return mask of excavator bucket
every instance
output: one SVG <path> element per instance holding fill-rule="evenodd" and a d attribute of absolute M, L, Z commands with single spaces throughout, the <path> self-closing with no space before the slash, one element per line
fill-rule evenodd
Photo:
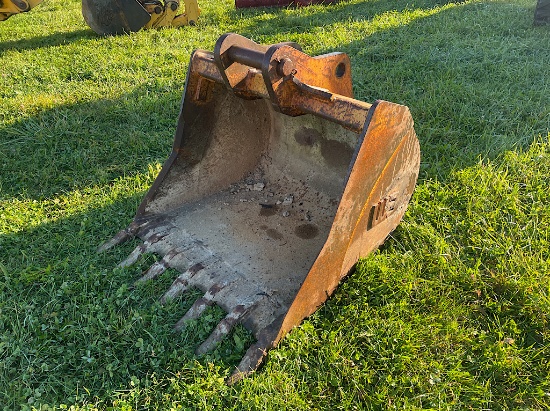
<path fill-rule="evenodd" d="M 130 266 L 144 253 L 156 253 L 161 256 L 137 281 L 153 279 L 170 267 L 181 273 L 161 298 L 161 303 L 175 298 L 192 286 L 206 293 L 194 303 L 174 327 L 184 331 L 186 322 L 197 318 L 209 306 L 216 304 L 228 314 L 196 350 L 197 356 L 209 351 L 240 322 L 256 339 L 228 381 L 235 382 L 258 367 L 269 349 L 273 348 L 287 332 L 315 311 L 336 289 L 340 280 L 352 271 L 357 261 L 381 245 L 402 219 L 415 186 L 419 170 L 420 152 L 408 107 L 384 101 L 370 104 L 353 99 L 350 63 L 347 54 L 335 53 L 314 57 L 303 54 L 297 44 L 287 42 L 264 47 L 236 34 L 226 34 L 218 40 L 214 53 L 198 50 L 192 54 L 172 152 L 141 204 L 132 223 L 101 247 L 100 252 L 135 236 L 143 241 L 120 266 Z"/>

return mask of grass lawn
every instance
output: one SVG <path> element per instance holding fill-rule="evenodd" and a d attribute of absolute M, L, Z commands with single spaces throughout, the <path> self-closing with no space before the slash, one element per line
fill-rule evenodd
<path fill-rule="evenodd" d="M 115 37 L 98 37 L 84 24 L 78 0 L 47 0 L 30 12 L 0 23 L 0 410 L 34 409 L 111 410 L 250 409 L 300 410 L 405 409 L 550 409 L 550 27 L 532 27 L 535 0 L 474 0 L 462 2 L 427 0 L 344 0 L 334 5 L 304 8 L 235 10 L 230 0 L 203 0 L 200 23 L 195 27 L 146 31 Z M 253 339 L 242 326 L 212 353 L 198 359 L 192 352 L 224 314 L 216 307 L 182 333 L 173 333 L 172 326 L 199 295 L 194 292 L 163 307 L 157 301 L 177 273 L 169 270 L 157 280 L 132 288 L 133 281 L 156 257 L 147 255 L 137 267 L 114 268 L 137 244 L 133 241 L 101 255 L 95 248 L 127 224 L 170 151 L 190 53 L 197 48 L 212 50 L 217 37 L 233 31 L 265 44 L 295 40 L 311 56 L 339 50 L 350 54 L 356 99 L 371 102 L 378 98 L 409 106 L 423 153 L 419 181 L 405 219 L 380 250 L 360 262 L 358 268 L 327 303 L 272 350 L 262 370 L 231 388 L 223 383 Z"/>

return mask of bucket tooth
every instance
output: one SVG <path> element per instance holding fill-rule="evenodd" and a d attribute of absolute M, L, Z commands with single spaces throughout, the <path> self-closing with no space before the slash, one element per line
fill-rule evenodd
<path fill-rule="evenodd" d="M 174 299 L 184 293 L 187 289 L 189 284 L 189 280 L 199 272 L 204 270 L 205 266 L 201 263 L 196 263 L 187 270 L 178 276 L 174 281 L 170 287 L 160 299 L 160 303 L 164 304 L 168 301 Z"/>
<path fill-rule="evenodd" d="M 147 247 L 147 243 L 143 243 L 139 245 L 138 245 L 129 255 L 126 259 L 119 263 L 117 267 L 122 268 L 128 267 L 134 264 L 141 256 L 145 251 Z"/>
<path fill-rule="evenodd" d="M 170 225 L 145 225 L 142 229 L 138 231 L 137 235 L 142 239 L 144 243 L 147 243 L 149 247 L 156 244 L 168 236 L 171 231 L 174 227 Z"/>
<path fill-rule="evenodd" d="M 199 318 L 206 309 L 214 304 L 214 298 L 219 291 L 225 286 L 216 284 L 210 288 L 201 298 L 197 299 L 194 303 L 182 318 L 175 324 L 174 328 L 177 332 L 184 328 L 187 321 L 192 320 Z"/>
<path fill-rule="evenodd" d="M 143 243 L 139 245 L 131 252 L 127 258 L 117 265 L 120 268 L 125 268 L 130 266 L 136 263 L 143 253 L 152 252 L 152 246 L 165 237 L 165 234 L 155 233 L 149 237 Z"/>
<path fill-rule="evenodd" d="M 157 261 L 151 265 L 149 269 L 145 271 L 141 277 L 135 282 L 137 283 L 147 281 L 153 279 L 162 274 L 170 267 L 170 262 L 185 250 L 181 248 L 175 248 L 168 252 L 161 260 Z"/>
<path fill-rule="evenodd" d="M 270 349 L 274 347 L 277 341 L 276 338 L 278 330 L 281 324 L 282 319 L 280 316 L 268 326 L 260 331 L 257 335 L 257 342 L 250 346 L 241 360 L 239 364 L 233 371 L 231 375 L 227 378 L 226 383 L 231 385 L 239 381 L 243 378 L 252 373 L 260 366 Z"/>
<path fill-rule="evenodd" d="M 154 278 L 169 267 L 180 272 L 178 277 L 160 299 L 163 303 L 190 288 L 197 288 L 204 293 L 175 325 L 175 330 L 183 330 L 186 320 L 197 319 L 207 307 L 215 304 L 228 313 L 204 343 L 196 349 L 201 354 L 215 346 L 237 321 L 251 332 L 257 342 L 250 347 L 228 382 L 234 382 L 257 369 L 266 355 L 290 330 L 319 308 L 337 288 L 341 280 L 352 272 L 358 260 L 375 250 L 387 239 L 403 218 L 416 184 L 420 163 L 420 148 L 409 109 L 404 105 L 378 100 L 370 104 L 353 98 L 350 57 L 341 52 L 312 57 L 302 52 L 295 43 L 261 45 L 236 34 L 225 34 L 219 38 L 213 53 L 197 49 L 191 57 L 172 151 L 139 207 L 132 225 L 99 248 L 103 251 L 135 235 L 143 241 L 120 266 L 132 265 L 144 252 L 158 254 L 161 259 L 150 267 L 138 281 Z"/>
<path fill-rule="evenodd" d="M 238 366 L 235 369 L 227 380 L 227 384 L 230 385 L 234 384 L 239 381 L 243 378 L 252 373 L 257 369 L 267 355 L 267 351 L 271 348 L 266 346 L 260 342 L 257 342 L 249 347 Z"/>
<path fill-rule="evenodd" d="M 139 283 L 147 281 L 155 278 L 162 274 L 167 270 L 168 266 L 164 258 L 162 260 L 154 262 L 143 274 L 135 283 Z"/>
<path fill-rule="evenodd" d="M 98 246 L 97 252 L 100 253 L 104 252 L 110 249 L 115 246 L 125 242 L 134 237 L 135 234 L 131 233 L 126 229 L 122 229 L 124 230 L 119 231 L 115 236 L 108 241 L 104 243 L 99 247 Z"/>
<path fill-rule="evenodd" d="M 140 228 L 139 224 L 134 221 L 125 229 L 119 231 L 116 235 L 106 242 L 99 247 L 98 246 L 97 252 L 100 253 L 104 252 L 110 249 L 115 246 L 125 242 L 135 237 L 137 233 Z"/>
<path fill-rule="evenodd" d="M 166 231 L 167 227 L 160 227 L 157 225 L 155 220 L 145 220 L 140 223 L 134 220 L 126 229 L 121 230 L 112 238 L 98 247 L 97 252 L 100 253 L 104 252 L 115 246 L 125 242 L 138 236 L 143 240 L 147 240 L 147 236 L 160 231 Z"/>
<path fill-rule="evenodd" d="M 245 313 L 246 309 L 244 305 L 238 305 L 235 309 L 228 313 L 224 319 L 220 321 L 214 330 L 206 340 L 196 349 L 195 354 L 200 356 L 212 350 L 224 337 L 228 335 L 235 325 L 242 317 Z"/>

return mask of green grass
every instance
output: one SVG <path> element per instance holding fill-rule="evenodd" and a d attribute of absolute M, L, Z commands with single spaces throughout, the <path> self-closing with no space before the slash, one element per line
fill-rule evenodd
<path fill-rule="evenodd" d="M 120 37 L 98 37 L 84 24 L 77 0 L 48 0 L 31 11 L 0 24 L 0 409 L 142 410 L 215 409 L 550 409 L 550 111 L 550 28 L 532 26 L 534 1 L 345 1 L 325 7 L 235 10 L 231 1 L 214 0 L 201 3 L 202 14 L 199 26 L 140 32 Z M 230 388 L 223 383 L 252 339 L 242 327 L 210 355 L 197 359 L 192 351 L 224 314 L 215 308 L 185 333 L 172 333 L 172 325 L 198 295 L 192 293 L 176 303 L 160 306 L 157 300 L 176 273 L 167 271 L 159 280 L 131 289 L 135 277 L 156 257 L 148 255 L 137 268 L 113 269 L 136 244 L 130 243 L 98 256 L 96 247 L 130 222 L 138 205 L 170 151 L 190 53 L 197 48 L 212 50 L 218 35 L 233 31 L 263 43 L 297 41 L 309 55 L 341 50 L 350 54 L 356 98 L 371 102 L 377 98 L 408 105 L 412 112 L 423 155 L 419 183 L 403 222 L 380 251 L 361 261 L 357 271 L 339 287 L 333 298 L 282 341 L 260 372 Z"/>

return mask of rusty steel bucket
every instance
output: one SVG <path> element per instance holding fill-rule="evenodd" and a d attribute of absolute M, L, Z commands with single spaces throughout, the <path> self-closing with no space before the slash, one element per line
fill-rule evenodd
<path fill-rule="evenodd" d="M 171 266 L 181 273 L 162 297 L 163 302 L 176 297 L 192 286 L 205 292 L 174 327 L 183 330 L 186 321 L 196 318 L 210 305 L 216 304 L 228 313 L 196 351 L 199 356 L 211 349 L 239 322 L 252 332 L 257 341 L 248 350 L 228 382 L 234 382 L 258 367 L 269 349 L 273 348 L 287 332 L 320 307 L 359 259 L 379 247 L 400 222 L 413 192 L 419 171 L 420 151 L 409 110 L 405 106 L 384 101 L 370 104 L 353 99 L 350 62 L 346 53 L 335 53 L 314 57 L 303 54 L 295 43 L 286 43 L 264 46 L 235 34 L 226 34 L 218 40 L 214 53 L 198 50 L 192 54 L 172 152 L 141 204 L 132 223 L 101 247 L 100 252 L 137 235 L 143 241 L 120 266 L 130 266 L 144 253 L 157 253 L 163 258 L 154 263 L 138 281 L 153 279 Z"/>

